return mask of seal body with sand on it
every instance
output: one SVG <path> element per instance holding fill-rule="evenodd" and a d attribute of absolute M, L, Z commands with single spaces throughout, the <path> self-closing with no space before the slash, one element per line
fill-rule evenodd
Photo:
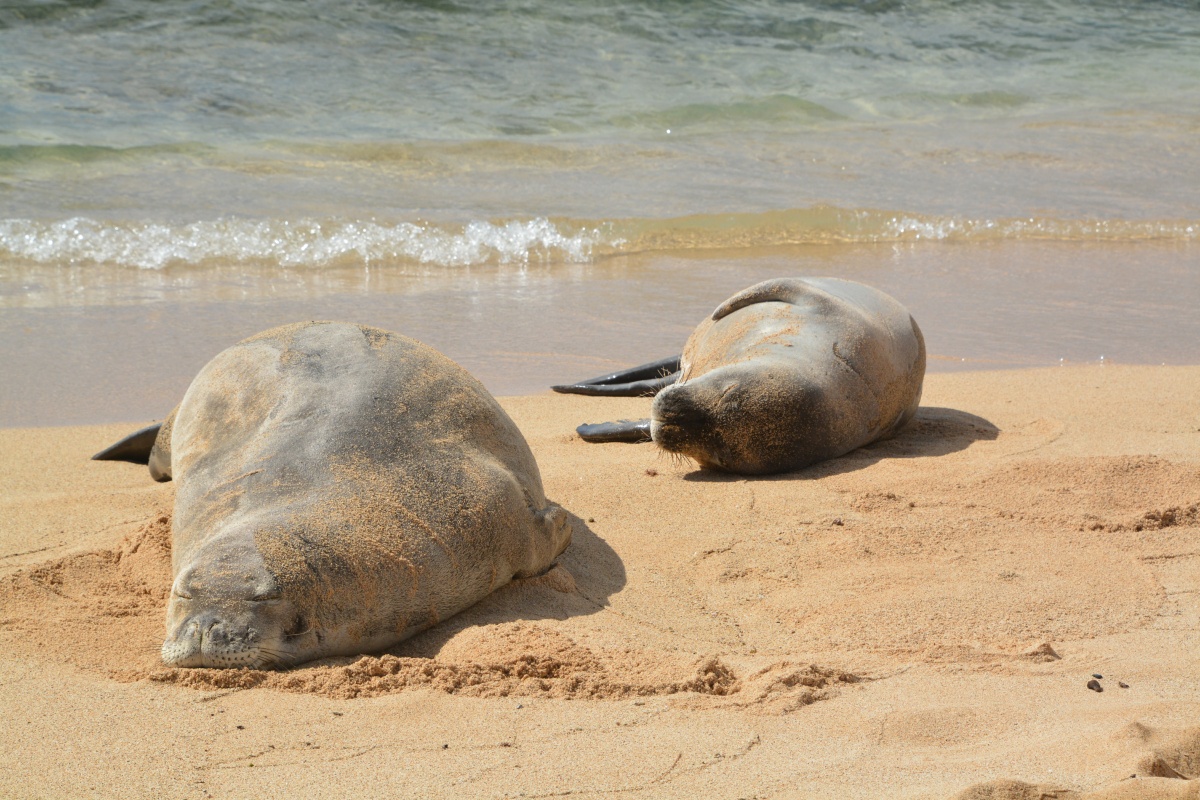
<path fill-rule="evenodd" d="M 154 478 L 177 482 L 172 534 L 172 584 L 162 656 L 167 665 L 185 667 L 285 667 L 319 657 L 377 652 L 457 613 L 512 579 L 544 573 L 571 540 L 568 514 L 545 499 L 538 467 L 520 431 L 481 384 L 451 360 L 419 342 L 375 328 L 343 323 L 314 322 L 274 328 L 227 349 L 203 368 L 148 447 L 153 427 L 131 435 L 96 457 L 148 462 Z"/>
<path fill-rule="evenodd" d="M 703 467 L 750 475 L 794 471 L 893 435 L 911 419 L 919 405 L 926 361 L 923 335 L 907 310 L 889 295 L 860 283 L 832 278 L 780 278 L 756 284 L 727 299 L 691 335 L 679 360 L 679 373 L 660 377 L 649 420 L 580 426 L 580 435 L 592 441 L 631 441 L 651 439 L 662 449 L 692 458 Z M 648 384 L 643 366 L 629 371 L 635 378 L 622 384 L 623 372 L 574 385 L 554 387 L 557 391 L 593 394 L 646 394 Z M 670 359 L 654 363 L 672 367 Z"/>

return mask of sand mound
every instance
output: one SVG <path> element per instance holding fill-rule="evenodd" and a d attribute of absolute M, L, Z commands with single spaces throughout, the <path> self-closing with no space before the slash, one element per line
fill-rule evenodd
<path fill-rule="evenodd" d="M 536 696 L 572 699 L 614 699 L 686 692 L 723 697 L 740 689 L 733 672 L 715 656 L 697 661 L 637 651 L 595 652 L 535 623 L 515 623 L 471 631 L 468 643 L 455 642 L 454 652 L 431 659 L 391 655 L 363 656 L 347 664 L 318 663 L 284 672 L 246 670 L 160 669 L 144 675 L 152 680 L 203 689 L 220 689 L 261 687 L 293 692 L 304 692 L 344 699 L 390 694 L 417 687 L 476 697 Z"/>
<path fill-rule="evenodd" d="M 18 571 L 0 581 L 0 606 L 5 609 L 0 628 L 20 635 L 7 638 L 7 648 L 32 659 L 61 661 L 88 670 L 111 674 L 157 662 L 167 598 L 170 585 L 170 517 L 160 512 L 134 533 L 123 538 L 116 547 L 58 559 Z"/>
<path fill-rule="evenodd" d="M 954 800 L 1195 800 L 1200 797 L 1200 784 L 1151 777 L 1147 778 L 1131 778 L 1102 790 L 1085 794 L 1048 785 L 1037 785 L 1008 780 L 997 780 L 975 786 L 955 796 Z"/>
<path fill-rule="evenodd" d="M 1011 507 L 1016 500 L 1026 518 L 1075 526 L 1081 530 L 1117 532 L 1155 530 L 1200 522 L 1200 469 L 1193 464 L 1180 464 L 1153 456 L 1123 456 L 1048 460 L 1029 459 L 998 470 L 980 481 L 981 485 L 1001 484 L 1006 487 L 1005 505 Z"/>
<path fill-rule="evenodd" d="M 1200 780 L 1200 726 L 1189 728 L 1178 732 L 1166 733 L 1141 726 L 1145 732 L 1143 737 L 1152 750 L 1138 762 L 1137 774 L 1145 776 L 1182 779 L 1187 780 Z"/>
<path fill-rule="evenodd" d="M 630 648 L 598 648 L 581 645 L 543 621 L 514 621 L 474 625 L 459 620 L 452 635 L 437 646 L 435 658 L 390 654 L 318 661 L 287 671 L 162 668 L 158 655 L 170 577 L 170 517 L 160 513 L 114 548 L 63 558 L 15 573 L 0 583 L 0 598 L 7 612 L 0 626 L 23 635 L 14 639 L 24 656 L 55 659 L 126 682 L 146 679 L 201 690 L 264 688 L 344 699 L 379 696 L 421 687 L 471 697 L 534 696 L 573 699 L 608 699 L 681 694 L 727 698 L 731 704 L 783 713 L 833 695 L 837 685 L 859 682 L 858 675 L 782 661 L 751 673 L 744 683 L 721 658 Z M 561 565 L 542 576 L 499 589 L 490 606 L 504 606 L 507 594 L 574 592 L 575 580 Z M 418 637 L 416 650 L 431 648 Z"/>
<path fill-rule="evenodd" d="M 1200 728 L 1199 726 L 1170 732 L 1159 730 L 1140 723 L 1134 723 L 1122 732 L 1122 737 L 1130 738 L 1151 748 L 1137 763 L 1136 769 L 1126 779 L 1096 792 L 1083 793 L 1047 785 L 1036 785 L 1014 780 L 1000 779 L 976 785 L 955 796 L 955 800 L 1107 800 L 1183 800 L 1200 797 Z"/>
<path fill-rule="evenodd" d="M 1037 785 L 1011 780 L 1001 779 L 974 786 L 955 796 L 955 800 L 1076 800 L 1081 796 L 1077 792 L 1045 785 Z"/>

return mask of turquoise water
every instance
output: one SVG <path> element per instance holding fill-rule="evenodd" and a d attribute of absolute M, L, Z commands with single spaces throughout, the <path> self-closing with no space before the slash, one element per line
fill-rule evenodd
<path fill-rule="evenodd" d="M 614 253 L 786 243 L 1001 239 L 1195 241 L 1200 235 L 1200 8 L 1197 2 L 697 2 L 286 2 L 103 1 L 16 2 L 0 6 L 0 267 L 10 282 L 27 265 L 95 264 L 156 269 L 234 261 L 254 268 L 343 266 L 357 262 L 423 270 L 489 263 L 580 263 Z"/>

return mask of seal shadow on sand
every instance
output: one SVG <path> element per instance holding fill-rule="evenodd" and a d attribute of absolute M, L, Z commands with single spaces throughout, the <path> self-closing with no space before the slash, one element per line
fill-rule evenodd
<path fill-rule="evenodd" d="M 548 572 L 541 576 L 515 580 L 496 590 L 472 606 L 420 633 L 387 649 L 383 653 L 402 657 L 435 658 L 447 642 L 466 629 L 512 622 L 551 619 L 560 620 L 597 613 L 608 605 L 608 598 L 622 589 L 626 583 L 626 574 L 623 562 L 614 550 L 588 527 L 585 521 L 568 511 L 572 527 L 572 541 Z"/>
<path fill-rule="evenodd" d="M 697 469 L 684 475 L 682 479 L 697 482 L 728 482 L 750 480 L 781 481 L 818 479 L 863 469 L 885 459 L 925 458 L 940 457 L 964 450 L 975 442 L 996 440 L 1001 432 L 997 426 L 982 417 L 955 409 L 929 406 L 921 406 L 912 420 L 894 437 L 869 444 L 840 457 L 816 464 L 796 472 L 752 477 Z"/>

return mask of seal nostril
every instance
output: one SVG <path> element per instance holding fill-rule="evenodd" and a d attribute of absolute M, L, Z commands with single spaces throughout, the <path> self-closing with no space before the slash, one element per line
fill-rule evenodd
<path fill-rule="evenodd" d="M 218 616 L 206 616 L 193 622 L 189 627 L 189 631 L 196 640 L 198 646 L 201 650 L 208 651 L 214 646 L 225 646 L 229 640 L 228 631 Z"/>

